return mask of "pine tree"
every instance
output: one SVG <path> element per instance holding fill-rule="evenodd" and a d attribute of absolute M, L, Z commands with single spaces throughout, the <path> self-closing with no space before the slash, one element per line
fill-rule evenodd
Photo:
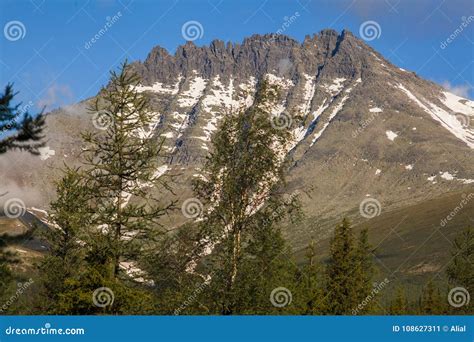
<path fill-rule="evenodd" d="M 395 298 L 391 302 L 388 310 L 390 315 L 406 315 L 410 314 L 409 309 L 409 304 L 404 290 L 401 286 L 397 288 Z"/>
<path fill-rule="evenodd" d="M 20 108 L 21 103 L 12 106 L 11 102 L 18 93 L 13 92 L 13 84 L 7 84 L 4 93 L 0 95 L 0 135 L 3 135 L 0 139 L 0 155 L 12 149 L 18 149 L 27 151 L 34 154 L 38 154 L 38 148 L 44 146 L 43 137 L 42 133 L 45 125 L 44 119 L 42 112 L 34 117 L 29 114 L 25 107 Z"/>
<path fill-rule="evenodd" d="M 344 219 L 340 225 L 335 229 L 333 238 L 330 243 L 330 257 L 326 269 L 326 306 L 329 313 L 339 315 L 348 314 L 358 305 L 356 288 L 354 285 L 355 276 L 354 247 L 354 237 L 348 220 Z"/>
<path fill-rule="evenodd" d="M 368 241 L 368 229 L 363 229 L 360 233 L 354 253 L 354 260 L 355 264 L 354 275 L 355 280 L 353 285 L 355 288 L 358 303 L 363 302 L 371 293 L 373 289 L 373 279 L 375 271 L 373 263 L 373 259 L 371 251 L 371 247 Z M 373 308 L 374 304 L 376 303 L 374 298 L 371 298 L 369 302 L 363 308 L 358 310 L 358 314 L 362 314 L 370 312 Z"/>
<path fill-rule="evenodd" d="M 447 273 L 450 283 L 457 286 L 461 286 L 467 289 L 469 293 L 474 293 L 474 228 L 467 228 L 455 239 L 453 249 L 451 253 L 452 255 L 452 259 L 447 269 Z"/>
<path fill-rule="evenodd" d="M 209 313 L 209 309 L 199 301 L 200 293 L 208 288 L 207 277 L 202 275 L 197 272 L 188 272 L 189 264 L 194 261 L 200 250 L 200 242 L 203 238 L 200 234 L 200 230 L 194 224 L 186 224 L 178 228 L 176 232 L 168 234 L 158 243 L 155 251 L 151 257 L 147 255 L 142 259 L 140 264 L 149 277 L 153 282 L 153 289 L 157 310 L 153 313 L 158 314 L 176 315 L 187 314 L 204 314 Z"/>
<path fill-rule="evenodd" d="M 232 314 L 297 314 L 299 308 L 295 305 L 298 286 L 296 277 L 297 267 L 292 263 L 291 252 L 284 239 L 279 228 L 274 226 L 272 222 L 264 220 L 255 228 L 251 240 L 242 247 L 242 256 L 238 265 L 239 271 L 235 283 L 235 303 Z M 278 288 L 286 288 L 281 291 L 282 296 L 279 301 L 276 295 L 272 296 L 272 291 Z M 217 281 L 217 285 L 222 284 Z"/>
<path fill-rule="evenodd" d="M 306 250 L 306 263 L 298 274 L 298 283 L 300 284 L 300 288 L 298 291 L 298 296 L 303 298 L 301 305 L 300 313 L 308 315 L 315 315 L 325 313 L 324 300 L 324 295 L 322 285 L 323 273 L 319 264 L 316 259 L 316 245 L 312 239 Z"/>
<path fill-rule="evenodd" d="M 75 277 L 79 277 L 80 273 L 84 271 L 84 260 L 86 247 L 84 246 L 85 236 L 85 228 L 89 226 L 90 217 L 88 212 L 86 190 L 78 169 L 66 168 L 64 177 L 57 184 L 57 199 L 51 203 L 51 217 L 54 227 L 45 234 L 49 247 L 49 253 L 43 260 L 39 266 L 41 277 L 42 293 L 40 297 L 42 301 L 39 305 L 43 308 L 45 313 L 66 313 L 58 305 L 60 297 L 67 291 L 67 284 Z"/>
<path fill-rule="evenodd" d="M 373 297 L 367 298 L 372 291 L 372 280 L 374 273 L 374 268 L 369 244 L 367 231 L 362 230 L 356 245 L 351 226 L 347 219 L 343 219 L 342 223 L 335 229 L 334 236 L 331 240 L 330 245 L 330 256 L 329 261 L 326 267 L 326 286 L 325 290 L 326 306 L 327 313 L 339 315 L 350 314 L 362 314 L 369 311 L 374 301 Z M 368 299 L 368 303 L 362 306 L 364 299 Z"/>
<path fill-rule="evenodd" d="M 445 309 L 444 302 L 441 295 L 440 291 L 434 284 L 431 280 L 430 280 L 423 290 L 420 300 L 420 314 L 425 315 L 439 315 L 445 313 Z"/>
<path fill-rule="evenodd" d="M 451 254 L 452 254 L 452 259 L 446 270 L 450 288 L 463 287 L 471 297 L 474 296 L 474 229 L 470 227 L 466 229 L 455 239 Z M 452 312 L 457 314 L 466 313 L 474 313 L 474 308 L 473 301 L 471 298 L 471 301 L 460 307 L 455 308 L 451 308 Z"/>

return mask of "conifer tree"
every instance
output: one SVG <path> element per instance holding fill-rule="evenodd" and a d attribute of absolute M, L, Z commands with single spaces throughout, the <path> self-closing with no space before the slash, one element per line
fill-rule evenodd
<path fill-rule="evenodd" d="M 447 275 L 450 286 L 450 288 L 462 287 L 470 295 L 471 299 L 468 303 L 459 307 L 451 307 L 451 311 L 456 314 L 467 313 L 474 313 L 474 306 L 472 298 L 474 295 L 474 230 L 472 227 L 468 227 L 455 239 L 451 254 L 452 254 L 452 259 L 446 270 Z"/>
<path fill-rule="evenodd" d="M 302 300 L 300 312 L 301 314 L 312 315 L 322 314 L 325 310 L 324 303 L 324 295 L 322 285 L 323 273 L 319 264 L 316 259 L 316 246 L 313 239 L 306 249 L 306 263 L 298 274 L 298 279 L 297 281 L 300 285 L 298 292 L 298 295 L 302 297 Z"/>
<path fill-rule="evenodd" d="M 357 314 L 362 314 L 370 310 L 370 306 L 374 299 L 372 297 L 368 304 L 359 309 L 359 305 L 371 293 L 374 270 L 368 239 L 367 231 L 361 231 L 357 244 L 354 240 L 352 229 L 348 220 L 344 218 L 342 222 L 335 230 L 330 243 L 330 256 L 329 261 L 326 267 L 326 307 L 327 313 L 339 315 L 350 314 L 357 309 Z"/>
<path fill-rule="evenodd" d="M 17 262 L 17 260 L 14 254 L 6 249 L 7 245 L 5 240 L 0 235 L 0 303 L 4 302 L 9 293 L 9 290 L 13 282 L 14 278 L 11 269 L 12 265 Z"/>
<path fill-rule="evenodd" d="M 328 313 L 338 315 L 349 314 L 354 307 L 358 304 L 357 299 L 357 294 L 355 285 L 354 238 L 348 219 L 343 219 L 342 223 L 334 230 L 334 235 L 330 243 L 330 257 L 326 269 L 326 305 Z"/>
<path fill-rule="evenodd" d="M 444 314 L 445 310 L 445 306 L 440 291 L 434 284 L 431 279 L 423 289 L 422 294 L 420 300 L 420 313 L 423 315 L 437 315 Z"/>
<path fill-rule="evenodd" d="M 117 278 L 121 272 L 120 262 L 137 260 L 145 247 L 152 246 L 162 233 L 158 219 L 172 207 L 172 203 L 163 204 L 153 193 L 158 188 L 168 187 L 161 177 L 159 161 L 162 142 L 153 136 L 153 131 L 160 118 L 150 109 L 148 98 L 137 90 L 140 79 L 138 75 L 132 72 L 125 61 L 118 73 L 112 70 L 110 84 L 102 90 L 90 109 L 93 114 L 93 121 L 100 129 L 82 134 L 85 143 L 84 156 L 85 160 L 83 170 L 84 183 L 88 190 L 88 207 L 92 209 L 91 223 L 92 229 L 88 232 L 96 237 L 92 241 L 101 241 L 100 249 L 107 252 L 103 257 L 103 262 L 111 265 L 111 276 Z"/>
<path fill-rule="evenodd" d="M 161 143 L 152 135 L 159 118 L 150 110 L 147 98 L 136 89 L 140 78 L 124 63 L 118 73 L 112 71 L 109 85 L 102 89 L 90 108 L 94 125 L 97 129 L 83 134 L 84 145 L 81 168 L 73 170 L 68 169 L 58 186 L 58 199 L 52 203 L 53 218 L 58 228 L 50 237 L 52 254 L 42 265 L 43 270 L 57 266 L 56 270 L 46 271 L 44 279 L 45 292 L 58 303 L 51 311 L 66 314 L 126 314 L 154 312 L 153 302 L 142 279 L 140 270 L 133 270 L 133 263 L 138 261 L 148 249 L 154 248 L 163 231 L 158 219 L 172 207 L 172 203 L 162 204 L 153 192 L 167 187 L 167 183 L 161 178 L 162 170 L 159 166 Z M 108 299 L 115 299 L 105 307 L 93 302 L 95 290 L 106 288 Z M 132 263 L 132 271 L 125 269 L 124 263 Z"/>
<path fill-rule="evenodd" d="M 461 286 L 467 289 L 470 293 L 474 293 L 474 229 L 470 227 L 466 229 L 455 239 L 453 248 L 451 253 L 452 255 L 452 259 L 447 269 L 447 273 L 450 283 L 457 286 Z"/>
<path fill-rule="evenodd" d="M 34 117 L 31 116 L 25 106 L 20 103 L 13 105 L 12 102 L 14 98 L 18 93 L 14 92 L 12 84 L 7 84 L 3 94 L 0 94 L 0 155 L 10 150 L 15 149 L 27 151 L 33 154 L 38 154 L 38 149 L 44 145 L 42 132 L 45 124 L 42 112 Z M 7 251 L 7 241 L 0 236 L 0 301 L 2 296 L 7 294 L 7 290 L 13 282 L 14 278 L 11 271 L 11 266 L 17 262 L 16 256 L 11 251 Z M 0 193 L 0 198 L 4 195 Z"/>
<path fill-rule="evenodd" d="M 360 303 L 366 299 L 372 291 L 373 287 L 373 279 L 375 271 L 373 263 L 373 259 L 371 251 L 371 247 L 368 241 L 368 229 L 363 229 L 360 233 L 354 253 L 354 260 L 355 264 L 354 275 L 354 285 L 357 297 L 357 302 Z M 370 312 L 373 308 L 375 301 L 373 297 L 362 309 L 358 310 L 359 315 Z"/>
<path fill-rule="evenodd" d="M 34 154 L 38 154 L 38 149 L 44 145 L 42 132 L 45 124 L 44 118 L 42 112 L 34 117 L 30 115 L 24 106 L 20 103 L 13 105 L 11 102 L 18 93 L 14 92 L 12 84 L 7 84 L 4 93 L 0 95 L 0 135 L 3 135 L 0 139 L 0 155 L 11 149 L 15 149 L 24 150 Z"/>
<path fill-rule="evenodd" d="M 299 309 L 296 304 L 298 298 L 296 298 L 298 289 L 295 276 L 298 268 L 291 262 L 291 252 L 284 239 L 279 228 L 274 226 L 272 221 L 263 220 L 255 229 L 250 241 L 242 247 L 242 256 L 239 263 L 239 271 L 235 283 L 235 304 L 232 314 L 297 314 Z M 279 288 L 284 288 L 279 299 L 275 291 Z"/>
<path fill-rule="evenodd" d="M 153 282 L 153 291 L 156 304 L 156 309 L 155 314 L 179 315 L 192 314 L 209 314 L 209 309 L 205 304 L 201 303 L 201 293 L 208 289 L 208 277 L 204 276 L 197 272 L 189 272 L 189 264 L 194 261 L 200 250 L 200 241 L 204 238 L 200 234 L 200 230 L 194 224 L 185 224 L 177 229 L 173 234 L 167 234 L 157 245 L 156 249 L 152 255 L 148 255 L 141 259 L 141 266 Z"/>
<path fill-rule="evenodd" d="M 61 296 L 67 289 L 67 284 L 72 278 L 77 277 L 84 271 L 85 243 L 87 237 L 85 233 L 90 220 L 87 205 L 87 198 L 81 176 L 78 170 L 67 168 L 64 176 L 57 184 L 57 199 L 51 203 L 51 218 L 55 226 L 46 233 L 49 247 L 49 253 L 39 265 L 39 269 L 41 276 L 42 292 L 41 297 L 42 301 L 39 305 L 43 308 L 45 313 L 66 313 L 58 305 Z"/>
<path fill-rule="evenodd" d="M 401 286 L 397 288 L 396 292 L 395 297 L 391 302 L 388 310 L 390 315 L 408 315 L 409 313 L 409 304 L 404 290 Z"/>

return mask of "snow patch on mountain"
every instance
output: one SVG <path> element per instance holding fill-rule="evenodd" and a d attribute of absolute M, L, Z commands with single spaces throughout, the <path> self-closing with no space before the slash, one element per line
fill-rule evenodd
<path fill-rule="evenodd" d="M 474 183 L 474 180 L 472 179 L 468 179 L 458 178 L 454 175 L 453 175 L 449 172 L 441 172 L 440 170 L 440 177 L 443 179 L 451 181 L 452 180 L 456 180 L 466 184 Z"/>
<path fill-rule="evenodd" d="M 295 85 L 294 84 L 291 80 L 290 80 L 280 77 L 270 73 L 269 73 L 265 75 L 265 76 L 268 82 L 272 85 L 276 85 L 282 87 L 283 89 L 287 89 Z"/>
<path fill-rule="evenodd" d="M 394 132 L 390 130 L 387 130 L 386 133 L 387 138 L 392 141 L 394 141 L 395 138 L 399 136 Z"/>
<path fill-rule="evenodd" d="M 463 98 L 451 93 L 444 91 L 443 93 L 444 97 L 441 100 L 445 106 L 454 112 L 459 113 L 465 114 L 470 116 L 474 116 L 474 102 Z"/>
<path fill-rule="evenodd" d="M 439 177 L 442 179 L 449 181 L 456 181 L 460 182 L 464 184 L 469 184 L 474 183 L 474 179 L 457 178 L 456 176 L 447 171 L 439 171 Z M 434 184 L 436 184 L 435 177 L 436 179 L 437 175 L 434 175 L 429 177 L 426 179 Z"/>
<path fill-rule="evenodd" d="M 316 85 L 314 81 L 316 77 L 305 74 L 304 75 L 304 79 L 305 77 L 306 81 L 304 85 L 303 102 L 299 107 L 304 115 L 305 115 L 309 112 L 311 104 L 313 98 L 315 93 Z"/>
<path fill-rule="evenodd" d="M 183 92 L 180 98 L 178 98 L 178 104 L 182 107 L 192 107 L 197 104 L 199 100 L 202 96 L 207 84 L 208 80 L 205 79 L 197 75 L 190 83 L 188 90 Z"/>
<path fill-rule="evenodd" d="M 370 108 L 369 111 L 369 112 L 374 113 L 379 113 L 384 111 L 382 109 L 377 107 L 372 107 L 374 108 Z"/>
<path fill-rule="evenodd" d="M 329 116 L 328 120 L 323 126 L 314 136 L 310 146 L 313 146 L 316 141 L 317 141 L 328 126 L 337 114 L 343 107 L 346 101 L 349 97 L 347 94 L 346 96 L 342 98 L 342 100 L 338 103 Z"/>
<path fill-rule="evenodd" d="M 329 84 L 321 85 L 321 87 L 333 95 L 333 96 L 338 93 L 343 89 L 344 85 L 345 78 L 335 78 L 332 84 Z"/>
<path fill-rule="evenodd" d="M 451 114 L 432 103 L 426 101 L 426 105 L 414 95 L 411 91 L 406 88 L 401 84 L 397 84 L 397 88 L 401 89 L 404 93 L 427 113 L 435 120 L 441 124 L 445 128 L 455 136 L 459 139 L 466 143 L 470 148 L 474 148 L 474 132 L 467 127 L 463 127 L 463 124 L 457 119 L 455 115 Z M 458 105 L 454 106 L 453 99 L 456 95 L 450 95 L 445 101 L 450 105 L 458 109 Z M 463 104 L 459 103 L 460 107 Z"/>
<path fill-rule="evenodd" d="M 205 96 L 202 103 L 203 105 L 203 109 L 208 112 L 214 114 L 222 112 L 222 108 L 229 110 L 235 108 L 239 106 L 239 101 L 234 100 L 234 95 L 235 91 L 233 83 L 233 79 L 231 78 L 227 87 L 221 83 L 219 75 L 213 79 L 212 84 L 213 88 L 211 90 L 211 94 Z M 213 109 L 218 106 L 218 111 Z"/>
<path fill-rule="evenodd" d="M 138 92 L 143 92 L 148 91 L 160 94 L 165 94 L 174 95 L 178 94 L 179 90 L 179 85 L 183 77 L 180 75 L 174 85 L 164 85 L 163 83 L 159 82 L 155 82 L 152 86 L 148 86 L 138 85 L 136 88 Z"/>
<path fill-rule="evenodd" d="M 326 100 L 325 98 L 323 102 L 317 110 L 313 112 L 313 122 L 318 119 L 319 116 L 329 107 L 330 103 L 331 102 L 325 103 L 327 102 L 327 98 Z"/>

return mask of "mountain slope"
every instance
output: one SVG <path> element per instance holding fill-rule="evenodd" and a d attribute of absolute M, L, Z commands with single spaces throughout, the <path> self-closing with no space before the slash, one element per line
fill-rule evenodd
<path fill-rule="evenodd" d="M 257 83 L 264 78 L 281 87 L 281 101 L 272 107 L 276 125 L 294 132 L 294 142 L 287 154 L 291 161 L 288 192 L 301 191 L 305 211 L 309 219 L 320 222 L 326 229 L 344 215 L 349 215 L 358 223 L 369 219 L 358 214 L 360 202 L 372 198 L 379 212 L 387 212 L 440 197 L 449 192 L 472 191 L 474 182 L 474 131 L 470 120 L 474 114 L 474 102 L 449 94 L 437 85 L 395 66 L 348 31 L 323 30 L 300 43 L 286 36 L 272 35 L 255 35 L 238 44 L 213 41 L 210 46 L 198 47 L 191 43 L 179 47 L 173 56 L 160 46 L 153 49 L 146 60 L 132 65 L 143 79 L 139 89 L 150 96 L 156 120 L 155 137 L 165 139 L 166 156 L 161 171 L 170 174 L 180 173 L 176 186 L 178 198 L 182 201 L 191 196 L 190 181 L 198 176 L 204 159 L 211 149 L 210 139 L 224 115 L 252 103 Z M 95 129 L 84 102 L 48 114 L 48 147 L 55 152 L 45 160 L 13 153 L 3 158 L 2 172 L 12 188 L 27 188 L 20 195 L 27 203 L 47 208 L 47 204 L 54 195 L 52 181 L 60 175 L 58 169 L 63 162 L 74 163 L 81 151 L 79 133 L 84 129 Z M 312 234 L 308 224 L 305 229 L 295 240 Z M 177 225 L 186 218 L 179 217 L 172 223 Z"/>

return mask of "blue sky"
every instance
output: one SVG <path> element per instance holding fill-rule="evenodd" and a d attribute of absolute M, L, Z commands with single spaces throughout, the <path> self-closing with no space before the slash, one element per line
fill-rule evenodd
<path fill-rule="evenodd" d="M 214 39 L 237 42 L 254 33 L 272 33 L 280 29 L 286 20 L 297 12 L 299 16 L 283 33 L 301 41 L 306 34 L 316 33 L 325 28 L 348 29 L 359 37 L 361 24 L 374 20 L 380 28 L 379 37 L 367 42 L 395 64 L 405 69 L 417 72 L 420 76 L 444 85 L 463 96 L 474 97 L 474 1 L 466 0 L 237 0 L 98 0 L 94 1 L 26 0 L 0 0 L 0 24 L 3 29 L 0 38 L 0 87 L 12 81 L 20 94 L 17 98 L 25 104 L 34 104 L 33 111 L 44 105 L 50 110 L 95 95 L 100 87 L 107 82 L 108 72 L 126 58 L 130 60 L 144 60 L 151 48 L 159 44 L 173 53 L 177 46 L 186 42 L 182 34 L 182 25 L 191 20 L 199 22 L 203 27 L 202 37 L 193 42 L 198 45 L 205 45 Z M 111 27 L 88 48 L 84 47 L 109 21 Z M 452 42 L 445 42 L 453 34 Z"/>

